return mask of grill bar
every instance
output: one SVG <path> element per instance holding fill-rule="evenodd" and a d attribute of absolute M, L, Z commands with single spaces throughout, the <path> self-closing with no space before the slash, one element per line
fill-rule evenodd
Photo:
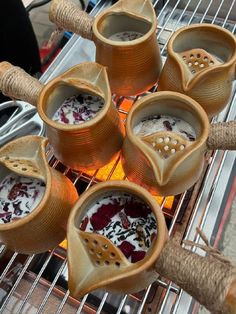
<path fill-rule="evenodd" d="M 120 314 L 125 304 L 126 300 L 128 296 L 129 295 L 125 295 L 121 301 L 118 309 L 116 313 L 116 314 Z"/>
<path fill-rule="evenodd" d="M 98 314 L 100 314 L 102 310 L 104 304 L 108 296 L 108 293 L 106 292 L 103 297 L 99 306 L 96 312 Z"/>
<path fill-rule="evenodd" d="M 49 289 L 40 306 L 38 310 L 37 309 L 37 314 L 42 313 L 43 310 L 54 288 L 59 277 L 66 266 L 67 260 L 68 259 L 65 259 L 57 273 L 52 283 L 51 284 Z"/>
<path fill-rule="evenodd" d="M 2 274 L 0 278 L 0 283 L 2 282 L 4 277 L 5 277 L 14 261 L 18 254 L 19 253 L 14 253 L 10 260 L 9 261 Z"/>
<path fill-rule="evenodd" d="M 222 1 L 219 6 L 215 15 L 212 21 L 212 24 L 214 24 L 219 13 L 224 3 L 224 1 Z"/>
<path fill-rule="evenodd" d="M 63 308 L 69 297 L 70 292 L 69 291 L 68 289 L 65 295 L 62 300 L 62 301 L 59 306 L 55 314 L 59 314 L 62 313 L 63 309 Z"/>
<path fill-rule="evenodd" d="M 88 295 L 88 294 L 84 296 L 81 302 L 77 312 L 75 313 L 77 314 L 81 313 L 81 311 L 87 299 Z"/>
<path fill-rule="evenodd" d="M 1 306 L 1 310 L 4 310 L 10 298 L 11 297 L 18 286 L 21 280 L 26 272 L 26 271 L 28 267 L 32 261 L 34 256 L 29 256 L 31 257 L 28 257 L 26 262 L 19 275 L 11 290 L 8 293 L 6 297 Z"/>

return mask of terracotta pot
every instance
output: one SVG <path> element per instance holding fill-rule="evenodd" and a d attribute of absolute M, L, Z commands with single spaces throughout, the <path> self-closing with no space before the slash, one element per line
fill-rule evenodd
<path fill-rule="evenodd" d="M 227 104 L 230 98 L 232 90 L 232 85 L 235 78 L 236 54 L 236 40 L 234 35 L 227 30 L 218 26 L 207 24 L 196 24 L 181 28 L 173 34 L 168 43 L 168 54 L 167 59 L 160 76 L 158 90 L 161 91 L 169 90 L 183 93 L 191 97 L 199 103 L 204 109 L 210 118 L 220 112 Z"/>
<path fill-rule="evenodd" d="M 83 63 L 68 70 L 51 81 L 44 86 L 22 70 L 3 61 L 0 65 L 0 88 L 5 95 L 27 101 L 37 106 L 38 112 L 41 118 L 45 122 L 46 128 L 46 133 L 53 148 L 55 156 L 64 164 L 76 170 L 90 170 L 99 168 L 110 162 L 122 146 L 124 133 L 124 128 L 118 113 L 112 101 L 107 75 L 104 67 L 96 63 Z M 69 124 L 63 124 L 52 120 L 53 115 L 65 99 L 75 94 L 77 92 L 84 92 L 101 97 L 104 101 L 103 107 L 94 118 L 77 125 Z"/>
<path fill-rule="evenodd" d="M 131 108 L 126 121 L 126 135 L 122 150 L 122 162 L 125 173 L 129 180 L 141 185 L 153 193 L 164 196 L 171 195 L 175 195 L 183 192 L 192 186 L 199 178 L 201 174 L 205 160 L 204 155 L 207 149 L 236 149 L 236 121 L 230 123 L 210 125 L 207 115 L 199 104 L 189 97 L 179 93 L 173 92 L 157 92 L 142 98 L 136 102 L 135 106 Z M 144 136 L 135 135 L 133 129 L 141 120 L 156 115 L 162 115 L 173 116 L 186 121 L 192 126 L 196 134 L 196 139 L 193 141 L 186 140 L 183 136 L 171 131 L 157 131 L 150 135 Z"/>
<path fill-rule="evenodd" d="M 0 242 L 4 243 L 9 249 L 25 254 L 40 253 L 52 249 L 64 239 L 66 234 L 66 224 L 71 209 L 78 197 L 77 192 L 71 181 L 59 172 L 49 166 L 46 159 L 45 150 L 48 140 L 45 138 L 37 136 L 26 136 L 13 141 L 7 144 L 0 149 L 0 182 L 8 175 L 12 173 L 22 176 L 41 180 L 45 185 L 45 191 L 43 197 L 37 207 L 24 217 L 7 223 L 0 223 Z"/>
<path fill-rule="evenodd" d="M 109 291 L 124 293 L 128 293 L 140 291 L 157 279 L 158 273 L 173 281 L 179 285 L 210 310 L 216 313 L 215 308 L 220 313 L 235 313 L 236 305 L 236 298 L 233 294 L 236 284 L 236 268 L 230 264 L 218 260 L 212 256 L 208 257 L 203 257 L 186 250 L 172 240 L 168 241 L 168 236 L 164 216 L 156 200 L 143 188 L 127 181 L 111 181 L 97 184 L 85 192 L 80 199 L 75 205 L 71 213 L 68 223 L 68 235 L 67 233 L 68 244 L 69 289 L 72 296 L 78 298 L 93 290 L 100 288 L 104 288 Z M 135 263 L 130 263 L 120 250 L 107 238 L 95 232 L 84 232 L 79 229 L 82 221 L 90 207 L 109 193 L 116 193 L 118 192 L 132 194 L 148 204 L 152 211 L 155 217 L 157 225 L 157 235 L 146 255 L 143 259 Z M 211 289 L 213 284 L 215 289 Z"/>
<path fill-rule="evenodd" d="M 108 75 L 112 93 L 125 96 L 129 96 L 139 94 L 150 88 L 157 82 L 160 72 L 162 64 L 158 43 L 156 37 L 157 19 L 152 4 L 150 0 L 121 0 L 109 8 L 100 13 L 95 19 L 79 9 L 79 7 L 70 0 L 54 0 L 51 5 L 49 18 L 58 26 L 66 29 L 94 41 L 96 48 L 96 61 L 108 68 Z M 133 31 L 144 34 L 140 38 L 130 41 L 115 41 L 109 38 L 118 32 Z"/>

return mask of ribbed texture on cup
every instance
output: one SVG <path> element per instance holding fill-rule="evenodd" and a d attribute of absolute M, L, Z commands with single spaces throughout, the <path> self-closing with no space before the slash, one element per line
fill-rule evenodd
<path fill-rule="evenodd" d="M 75 188 L 69 179 L 54 169 L 50 169 L 51 179 L 50 193 L 45 205 L 42 209 L 33 219 L 29 219 L 29 215 L 25 217 L 26 223 L 18 227 L 7 230 L 0 230 L 0 240 L 10 249 L 25 254 L 31 254 L 43 252 L 52 249 L 64 239 L 66 235 L 66 225 L 68 217 L 73 206 L 78 197 L 78 195 Z"/>
<path fill-rule="evenodd" d="M 77 170 L 91 170 L 99 168 L 108 163 L 121 148 L 123 141 L 124 128 L 120 119 L 119 115 L 112 102 L 111 101 L 106 113 L 102 119 L 92 125 L 75 131 L 69 130 L 63 131 L 48 125 L 46 127 L 49 140 L 53 147 L 56 157 L 66 165 Z"/>
<path fill-rule="evenodd" d="M 109 80 L 112 92 L 119 95 L 128 96 L 139 94 L 153 86 L 158 80 L 162 65 L 159 47 L 158 44 L 155 33 L 152 33 L 146 40 L 135 45 L 131 41 L 131 46 L 112 45 L 95 38 L 96 50 L 96 59 L 98 63 L 108 67 L 108 72 Z"/>

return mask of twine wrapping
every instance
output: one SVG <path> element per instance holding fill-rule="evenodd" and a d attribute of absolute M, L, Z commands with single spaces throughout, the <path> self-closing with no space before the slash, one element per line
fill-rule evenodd
<path fill-rule="evenodd" d="M 198 255 L 183 248 L 172 240 L 166 243 L 166 245 L 162 251 L 159 258 L 156 263 L 155 268 L 158 273 L 175 283 L 208 309 L 213 313 L 218 314 L 235 313 L 235 307 L 232 312 L 231 304 L 226 301 L 226 297 L 230 289 L 231 284 L 236 280 L 236 268 L 217 251 L 209 245 L 208 240 L 205 247 L 190 241 L 186 242 L 188 245 L 200 247 L 209 253 L 209 255 L 205 257 Z M 203 241 L 205 239 L 203 235 Z"/>
<path fill-rule="evenodd" d="M 85 12 L 80 9 L 77 5 L 72 2 L 68 0 L 53 0 L 50 8 L 49 19 L 59 27 L 80 35 L 84 38 L 90 39 L 91 41 L 93 35 L 92 28 L 93 23 L 94 19 Z"/>
<path fill-rule="evenodd" d="M 0 79 L 0 88 L 3 94 L 9 97 L 22 100 L 30 103 L 35 106 L 37 105 L 38 98 L 43 86 L 39 81 L 28 74 L 22 69 L 18 67 L 12 66 L 5 71 L 6 72 L 1 72 Z"/>
<path fill-rule="evenodd" d="M 209 137 L 207 141 L 207 145 L 208 149 L 216 149 L 231 150 L 235 150 L 236 148 L 236 121 L 232 121 L 228 122 L 225 122 L 212 124 L 210 128 L 210 130 Z"/>

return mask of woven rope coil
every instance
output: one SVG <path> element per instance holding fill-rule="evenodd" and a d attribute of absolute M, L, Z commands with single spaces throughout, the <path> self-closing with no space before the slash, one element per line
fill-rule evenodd
<path fill-rule="evenodd" d="M 13 66 L 1 74 L 0 81 L 0 87 L 3 94 L 9 97 L 22 100 L 30 103 L 36 106 L 37 104 L 38 98 L 43 86 L 38 80 L 32 77 L 23 70 L 21 68 Z"/>
<path fill-rule="evenodd" d="M 215 254 L 209 253 L 209 256 L 203 257 L 193 253 L 183 248 L 173 241 L 169 241 L 164 248 L 156 264 L 156 268 L 157 272 L 172 281 L 178 285 L 214 314 L 222 314 L 231 313 L 229 306 L 225 301 L 231 285 L 236 279 L 236 268 L 229 261 L 224 258 L 219 256 L 219 252 L 217 250 Z M 213 250 L 210 246 L 209 250 L 204 250 L 209 252 Z M 189 242 L 188 245 L 196 245 Z"/>
<path fill-rule="evenodd" d="M 94 19 L 85 12 L 81 10 L 77 5 L 69 1 L 65 0 L 54 0 L 52 3 L 49 16 L 51 21 L 57 25 L 60 28 L 66 29 L 80 35 L 84 38 L 90 39 L 91 40 L 93 35 L 92 28 L 93 23 Z"/>
<path fill-rule="evenodd" d="M 213 124 L 211 125 L 209 137 L 207 143 L 208 148 L 211 149 L 236 150 L 236 121 L 231 121 L 229 122 L 225 122 Z"/>

